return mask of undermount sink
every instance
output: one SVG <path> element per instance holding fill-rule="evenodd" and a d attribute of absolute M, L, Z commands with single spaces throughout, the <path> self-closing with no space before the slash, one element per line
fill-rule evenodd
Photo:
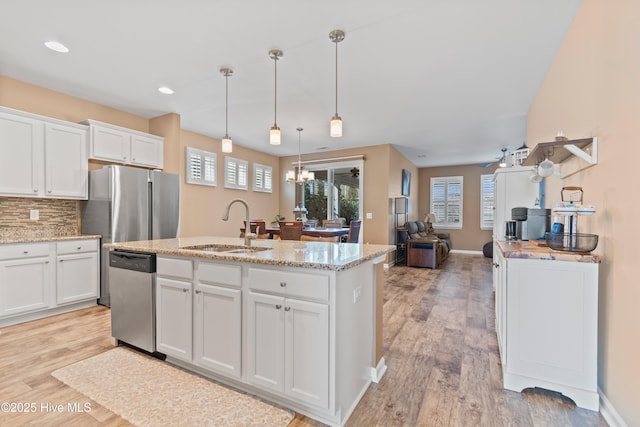
<path fill-rule="evenodd" d="M 189 250 L 194 250 L 203 251 L 224 253 L 247 254 L 258 252 L 271 249 L 272 248 L 260 247 L 250 247 L 234 245 L 216 244 L 206 244 L 202 245 L 197 245 L 181 247 L 180 249 Z"/>

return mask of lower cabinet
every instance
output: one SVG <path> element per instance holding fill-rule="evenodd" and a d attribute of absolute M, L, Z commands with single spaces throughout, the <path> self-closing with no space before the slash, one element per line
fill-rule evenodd
<path fill-rule="evenodd" d="M 192 357 L 192 283 L 158 276 L 156 288 L 156 343 L 157 351 L 186 361 L 191 361 Z M 157 259 L 159 265 L 162 259 Z"/>
<path fill-rule="evenodd" d="M 49 308 L 52 304 L 51 267 L 49 262 L 48 245 L 46 245 L 47 256 L 24 257 L 26 258 L 0 261 L 0 317 L 20 314 Z"/>
<path fill-rule="evenodd" d="M 247 332 L 248 372 L 249 382 L 259 387 L 278 392 L 305 403 L 323 407 L 328 407 L 329 381 L 329 310 L 327 305 L 253 292 L 248 292 L 248 328 Z"/>
<path fill-rule="evenodd" d="M 85 239 L 53 242 L 4 244 L 0 245 L 0 326 L 4 326 L 44 317 L 96 304 L 99 293 L 98 258 L 98 239 Z"/>
<path fill-rule="evenodd" d="M 529 387 L 539 387 L 559 392 L 574 400 L 577 406 L 593 410 L 599 410 L 599 398 L 597 390 L 598 263 L 532 259 L 502 258 L 498 255 L 500 274 L 496 290 L 496 325 L 503 369 L 504 388 L 519 391 Z"/>
<path fill-rule="evenodd" d="M 57 261 L 56 300 L 57 304 L 65 304 L 99 297 L 98 248 L 97 240 L 61 242 L 57 243 Z"/>

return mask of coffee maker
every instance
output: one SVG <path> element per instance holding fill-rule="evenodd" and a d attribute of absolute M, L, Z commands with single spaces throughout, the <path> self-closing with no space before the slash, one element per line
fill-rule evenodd
<path fill-rule="evenodd" d="M 534 208 L 516 207 L 512 209 L 512 220 L 516 221 L 516 237 L 520 240 L 540 240 L 545 238 L 545 233 L 550 230 L 550 219 L 551 209 Z"/>

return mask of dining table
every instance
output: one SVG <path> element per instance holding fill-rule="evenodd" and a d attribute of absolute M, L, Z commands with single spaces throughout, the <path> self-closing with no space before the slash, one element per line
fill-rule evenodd
<path fill-rule="evenodd" d="M 302 232 L 303 236 L 304 235 L 315 237 L 326 237 L 347 236 L 349 232 L 349 227 L 334 228 L 320 227 L 303 227 Z M 266 226 L 264 234 L 269 234 L 269 238 L 273 238 L 274 235 L 279 235 L 280 231 L 279 227 L 275 226 Z M 246 228 L 241 228 L 240 230 L 243 234 Z"/>

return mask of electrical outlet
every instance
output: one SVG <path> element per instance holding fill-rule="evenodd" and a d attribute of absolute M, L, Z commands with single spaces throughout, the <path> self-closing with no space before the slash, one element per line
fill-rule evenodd
<path fill-rule="evenodd" d="M 354 288 L 353 295 L 353 300 L 354 304 L 358 301 L 361 295 L 362 289 L 363 288 L 359 287 L 355 289 Z"/>
<path fill-rule="evenodd" d="M 39 219 L 39 210 L 35 209 L 31 209 L 30 212 L 30 220 L 34 221 L 38 221 Z"/>
<path fill-rule="evenodd" d="M 366 214 L 366 219 L 373 219 L 373 213 L 369 212 L 367 213 Z"/>

